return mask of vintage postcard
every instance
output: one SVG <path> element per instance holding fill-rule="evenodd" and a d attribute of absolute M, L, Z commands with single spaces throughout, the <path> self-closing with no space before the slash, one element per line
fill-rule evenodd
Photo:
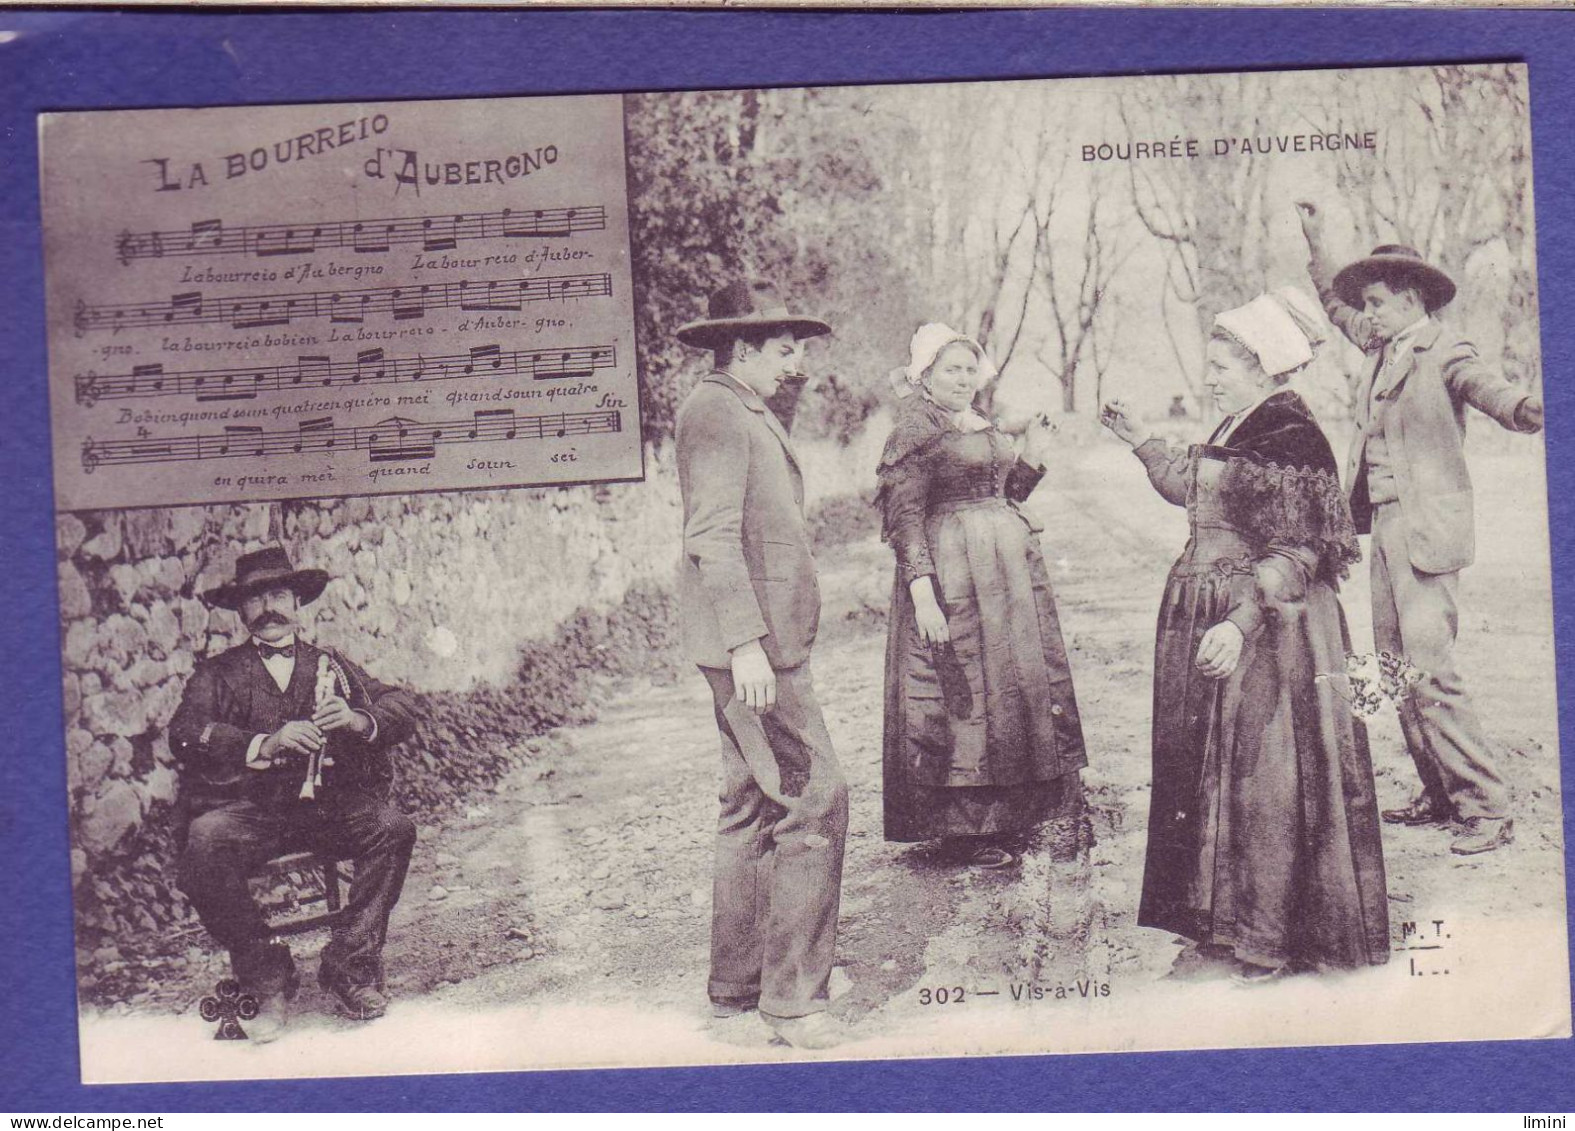
<path fill-rule="evenodd" d="M 40 121 L 82 1079 L 121 1082 L 1559 1037 L 1571 1031 L 1527 71 L 1496 65 L 53 114 Z"/>

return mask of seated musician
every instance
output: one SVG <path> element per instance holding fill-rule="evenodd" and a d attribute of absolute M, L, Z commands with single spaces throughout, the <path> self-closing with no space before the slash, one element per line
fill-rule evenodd
<path fill-rule="evenodd" d="M 300 610 L 321 595 L 329 576 L 319 569 L 294 570 L 283 547 L 273 546 L 239 557 L 234 580 L 203 595 L 208 604 L 237 612 L 252 638 L 197 665 L 170 726 L 170 742 L 180 764 L 183 832 L 178 881 L 206 928 L 230 953 L 233 973 L 262 1009 L 248 1028 L 253 1039 L 272 1040 L 282 1029 L 299 980 L 288 946 L 273 938 L 246 882 L 259 865 L 285 852 L 310 851 L 355 862 L 347 901 L 320 959 L 319 983 L 337 997 L 350 1017 L 363 1020 L 382 1016 L 388 1003 L 381 959 L 389 916 L 400 895 L 416 837 L 416 825 L 389 802 L 390 750 L 412 734 L 416 717 L 409 694 L 376 681 L 343 657 L 299 640 Z"/>

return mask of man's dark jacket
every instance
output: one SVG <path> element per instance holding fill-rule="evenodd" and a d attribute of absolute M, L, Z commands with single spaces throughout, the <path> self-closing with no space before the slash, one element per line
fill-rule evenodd
<path fill-rule="evenodd" d="M 287 721 L 311 719 L 320 649 L 298 640 L 291 683 L 281 693 L 254 643 L 249 641 L 199 664 L 185 688 L 183 699 L 169 727 L 170 744 L 180 764 L 182 809 L 187 820 L 233 800 L 246 799 L 268 807 L 296 806 L 305 771 L 304 759 L 291 758 L 262 771 L 246 765 L 246 754 L 255 735 L 272 733 Z M 334 764 L 324 771 L 324 796 L 334 790 L 385 793 L 393 771 L 387 752 L 413 734 L 417 712 L 408 692 L 381 683 L 337 653 L 329 652 L 349 683 L 348 705 L 371 716 L 377 727 L 369 741 L 346 730 L 332 732 L 326 752 Z"/>

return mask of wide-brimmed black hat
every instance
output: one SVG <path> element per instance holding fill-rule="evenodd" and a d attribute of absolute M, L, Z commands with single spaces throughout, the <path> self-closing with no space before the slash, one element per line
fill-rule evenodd
<path fill-rule="evenodd" d="M 761 281 L 739 281 L 728 285 L 710 295 L 707 317 L 684 324 L 675 334 L 682 343 L 695 347 L 714 349 L 736 337 L 740 331 L 790 331 L 799 339 L 831 333 L 831 326 L 819 320 L 790 313 L 773 286 Z"/>
<path fill-rule="evenodd" d="M 1417 288 L 1429 313 L 1447 305 L 1456 293 L 1455 283 L 1446 273 L 1426 262 L 1417 250 L 1403 245 L 1381 245 L 1367 257 L 1345 267 L 1335 277 L 1333 285 L 1338 296 L 1349 305 L 1360 309 L 1363 305 L 1362 290 L 1374 281 L 1388 281 L 1398 278 Z"/>
<path fill-rule="evenodd" d="M 236 575 L 233 581 L 207 591 L 202 595 L 209 604 L 235 611 L 247 597 L 272 588 L 283 587 L 293 589 L 302 605 L 308 604 L 320 597 L 330 577 L 325 571 L 317 569 L 294 570 L 283 546 L 272 546 L 240 556 L 236 564 Z"/>

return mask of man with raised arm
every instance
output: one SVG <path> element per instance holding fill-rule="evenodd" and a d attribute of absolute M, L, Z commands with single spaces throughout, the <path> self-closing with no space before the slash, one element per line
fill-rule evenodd
<path fill-rule="evenodd" d="M 1466 856 L 1496 849 L 1514 840 L 1509 790 L 1490 752 L 1453 655 L 1459 619 L 1459 574 L 1474 558 L 1472 487 L 1463 447 L 1468 405 L 1515 432 L 1537 432 L 1543 424 L 1543 403 L 1484 363 L 1472 343 L 1434 318 L 1457 292 L 1452 279 L 1409 246 L 1387 245 L 1331 274 L 1321 211 L 1313 203 L 1299 202 L 1297 208 L 1310 253 L 1309 271 L 1330 319 L 1367 355 L 1355 388 L 1354 412 L 1356 431 L 1346 467 L 1346 485 L 1358 531 L 1371 534 L 1371 581 L 1375 645 L 1380 650 L 1404 657 L 1425 674 L 1399 712 L 1405 739 L 1420 779 L 1420 792 L 1409 805 L 1382 813 L 1385 822 L 1408 825 L 1460 824 L 1451 852 Z"/>

